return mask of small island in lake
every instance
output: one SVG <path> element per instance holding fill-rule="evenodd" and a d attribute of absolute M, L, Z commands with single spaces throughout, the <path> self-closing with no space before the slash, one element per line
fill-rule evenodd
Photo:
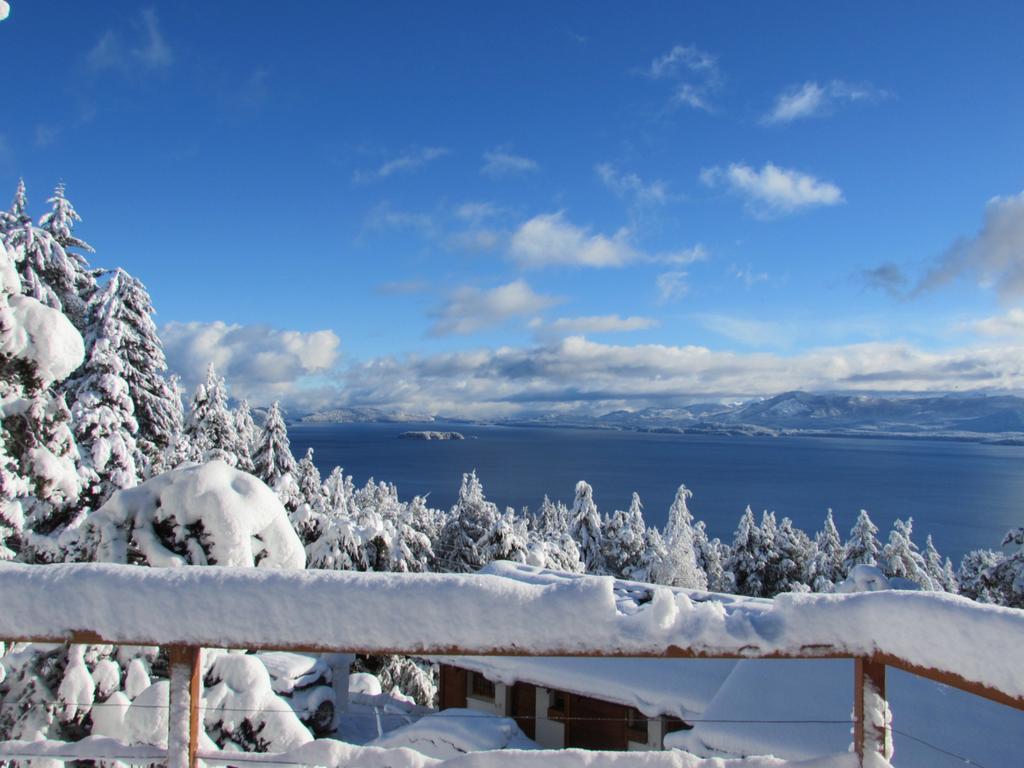
<path fill-rule="evenodd" d="M 408 431 L 400 434 L 399 439 L 428 440 L 464 440 L 465 438 L 461 433 L 452 431 Z"/>

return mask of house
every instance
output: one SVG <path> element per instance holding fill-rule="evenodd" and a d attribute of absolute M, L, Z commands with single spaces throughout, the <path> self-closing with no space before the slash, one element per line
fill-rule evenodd
<path fill-rule="evenodd" d="M 514 718 L 526 735 L 545 748 L 577 748 L 615 750 L 663 749 L 666 734 L 687 729 L 708 705 L 737 662 L 729 660 L 596 658 L 487 657 L 451 656 L 435 658 L 440 665 L 440 709 L 463 708 Z M 576 575 L 499 561 L 484 568 L 482 573 L 546 585 L 580 577 Z M 619 610 L 630 614 L 649 599 L 650 586 L 616 579 L 614 589 Z"/>

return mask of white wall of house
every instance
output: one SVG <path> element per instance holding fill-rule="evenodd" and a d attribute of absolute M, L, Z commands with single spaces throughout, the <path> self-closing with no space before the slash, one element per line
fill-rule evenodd
<path fill-rule="evenodd" d="M 548 718 L 547 714 L 550 703 L 550 690 L 537 685 L 535 692 L 535 741 L 542 747 L 546 749 L 561 749 L 565 747 L 565 724 Z"/>
<path fill-rule="evenodd" d="M 500 683 L 495 683 L 495 693 L 493 698 L 486 698 L 474 693 L 472 689 L 472 675 L 478 673 L 470 673 L 467 677 L 467 708 L 472 710 L 503 717 L 509 716 L 510 706 L 510 694 L 509 687 Z"/>

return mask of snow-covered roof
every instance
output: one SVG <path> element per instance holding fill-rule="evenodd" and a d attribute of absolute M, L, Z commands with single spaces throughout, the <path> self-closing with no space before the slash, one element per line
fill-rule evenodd
<path fill-rule="evenodd" d="M 702 712 L 735 666 L 735 661 L 730 660 L 570 658 L 457 656 L 453 657 L 437 657 L 439 661 L 484 674 L 490 680 L 510 685 L 520 681 L 634 707 L 647 716 L 671 715 L 685 719 Z M 484 567 L 480 573 L 500 576 L 539 586 L 574 583 L 581 575 L 498 561 Z M 625 614 L 634 614 L 652 599 L 652 585 L 616 579 L 613 586 L 617 609 Z M 703 593 L 709 599 L 737 600 L 741 597 L 689 591 L 691 597 L 698 600 Z"/>
<path fill-rule="evenodd" d="M 91 563 L 40 566 L 0 563 L 0 637 L 56 641 L 86 630 L 94 640 L 130 644 L 178 644 L 255 649 L 395 651 L 437 655 L 681 655 L 691 653 L 719 656 L 811 655 L 884 653 L 922 667 L 947 671 L 1024 699 L 1024 611 L 976 603 L 954 595 L 896 591 L 831 595 L 785 594 L 768 601 L 694 593 L 651 586 L 644 597 L 626 600 L 611 577 L 581 576 L 550 583 L 526 583 L 548 577 L 519 565 L 520 579 L 496 570 L 486 574 L 400 574 L 236 568 L 155 568 Z"/>
<path fill-rule="evenodd" d="M 507 657 L 459 657 L 436 657 L 437 661 L 454 665 L 483 674 L 490 680 L 507 684 L 522 682 L 587 696 L 636 708 L 646 716 L 670 715 L 686 719 L 703 712 L 737 662 L 731 660 L 635 659 Z"/>
<path fill-rule="evenodd" d="M 666 736 L 666 746 L 682 748 L 700 755 L 731 755 L 770 754 L 795 761 L 842 751 L 850 742 L 850 716 L 854 671 L 850 660 L 742 660 L 736 666 L 691 731 L 679 731 Z M 925 745 L 922 741 L 974 760 L 977 765 L 1004 766 L 1018 764 L 1024 749 L 1024 713 L 898 670 L 887 673 L 887 697 L 893 713 L 895 764 L 909 768 L 941 768 L 964 765 L 963 761 Z"/>

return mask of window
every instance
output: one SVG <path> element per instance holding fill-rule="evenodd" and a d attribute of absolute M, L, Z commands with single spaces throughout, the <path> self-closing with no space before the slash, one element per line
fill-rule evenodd
<path fill-rule="evenodd" d="M 631 741 L 647 744 L 649 739 L 648 720 L 641 712 L 634 708 L 627 709 L 627 738 Z"/>
<path fill-rule="evenodd" d="M 495 696 L 495 684 L 479 673 L 473 672 L 470 675 L 470 690 L 473 697 L 493 700 Z"/>
<path fill-rule="evenodd" d="M 565 719 L 568 715 L 568 696 L 564 692 L 558 691 L 549 691 L 549 695 L 548 718 L 556 720 Z"/>

